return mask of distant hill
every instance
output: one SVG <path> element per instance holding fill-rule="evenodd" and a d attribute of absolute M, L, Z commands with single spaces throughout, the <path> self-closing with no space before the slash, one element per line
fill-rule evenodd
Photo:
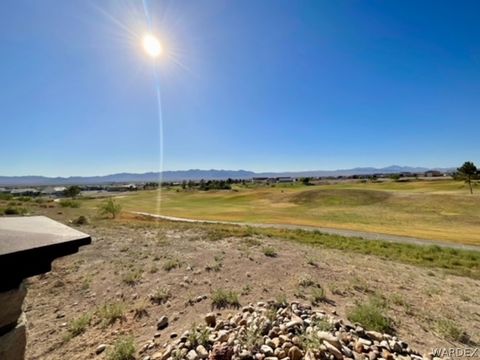
<path fill-rule="evenodd" d="M 277 177 L 282 176 L 301 177 L 340 176 L 365 175 L 379 173 L 387 173 L 412 172 L 417 173 L 429 170 L 452 171 L 452 168 L 433 169 L 421 167 L 398 166 L 394 165 L 383 168 L 378 168 L 370 167 L 347 169 L 331 170 L 319 170 L 295 172 L 267 172 L 259 173 L 243 170 L 205 170 L 195 169 L 163 172 L 163 181 L 195 180 L 205 179 L 206 180 L 224 180 L 229 178 L 236 179 L 249 179 L 253 177 Z M 143 174 L 129 173 L 121 173 L 102 176 L 92 176 L 54 177 L 32 176 L 0 176 L 0 186 L 70 185 L 74 184 L 83 185 L 140 182 L 158 181 L 160 172 L 148 172 Z"/>

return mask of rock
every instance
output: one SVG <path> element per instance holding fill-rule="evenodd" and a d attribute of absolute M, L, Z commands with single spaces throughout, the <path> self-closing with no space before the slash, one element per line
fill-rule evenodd
<path fill-rule="evenodd" d="M 193 350 L 190 350 L 187 354 L 187 359 L 190 360 L 197 360 L 198 356 L 195 350 L 191 349 Z"/>
<path fill-rule="evenodd" d="M 170 338 L 173 339 L 178 337 L 178 334 L 176 332 L 172 332 L 170 335 Z"/>
<path fill-rule="evenodd" d="M 222 345 L 218 345 L 214 346 L 210 354 L 209 359 L 210 360 L 229 360 L 232 358 L 233 354 L 233 349 L 232 347 L 227 345 L 221 344 Z"/>
<path fill-rule="evenodd" d="M 198 355 L 198 356 L 200 359 L 204 359 L 208 357 L 208 352 L 203 345 L 199 345 L 196 347 L 196 351 Z"/>
<path fill-rule="evenodd" d="M 168 320 L 167 316 L 163 316 L 158 320 L 157 324 L 157 328 L 158 330 L 162 330 L 168 327 Z"/>
<path fill-rule="evenodd" d="M 101 353 L 106 349 L 107 345 L 105 344 L 101 344 L 96 348 L 95 352 L 97 355 Z"/>
<path fill-rule="evenodd" d="M 220 330 L 218 333 L 218 335 L 215 340 L 217 342 L 223 342 L 227 341 L 229 333 L 225 330 Z"/>
<path fill-rule="evenodd" d="M 343 354 L 333 345 L 329 342 L 328 341 L 324 341 L 323 343 L 327 349 L 327 351 L 335 357 L 335 359 L 339 360 L 343 360 Z"/>
<path fill-rule="evenodd" d="M 296 346 L 292 346 L 288 351 L 288 356 L 290 359 L 291 360 L 301 360 L 303 355 L 301 350 Z"/>
<path fill-rule="evenodd" d="M 381 342 L 383 339 L 383 334 L 380 333 L 375 331 L 367 331 L 366 334 L 370 339 L 375 340 Z"/>
<path fill-rule="evenodd" d="M 291 328 L 295 326 L 303 326 L 303 320 L 298 316 L 293 314 L 291 318 L 291 321 L 286 324 L 287 329 L 288 328 Z"/>
<path fill-rule="evenodd" d="M 267 356 L 269 356 L 273 355 L 273 350 L 270 346 L 266 345 L 262 345 L 260 348 L 260 351 Z"/>
<path fill-rule="evenodd" d="M 318 338 L 324 341 L 326 341 L 340 350 L 341 348 L 341 344 L 338 338 L 330 333 L 331 332 L 322 331 L 318 331 L 317 334 Z"/>
<path fill-rule="evenodd" d="M 354 345 L 354 350 L 358 353 L 363 353 L 364 349 L 364 346 L 362 342 L 357 340 Z"/>
<path fill-rule="evenodd" d="M 382 352 L 382 357 L 387 360 L 393 360 L 396 358 L 394 358 L 393 354 L 392 354 L 386 349 L 385 348 Z"/>

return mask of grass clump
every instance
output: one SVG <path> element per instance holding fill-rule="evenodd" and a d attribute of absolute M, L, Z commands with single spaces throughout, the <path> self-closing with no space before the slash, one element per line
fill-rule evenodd
<path fill-rule="evenodd" d="M 80 202 L 72 199 L 61 199 L 59 202 L 60 206 L 64 208 L 79 208 L 80 206 Z"/>
<path fill-rule="evenodd" d="M 105 304 L 97 310 L 97 314 L 101 320 L 103 326 L 105 327 L 113 324 L 117 321 L 123 322 L 125 318 L 124 312 L 125 312 L 124 304 L 120 303 L 112 303 L 110 304 Z"/>
<path fill-rule="evenodd" d="M 348 319 L 354 323 L 358 323 L 367 329 L 385 333 L 393 333 L 393 325 L 391 319 L 385 314 L 387 310 L 385 301 L 378 297 L 371 297 L 369 300 L 363 303 L 359 303 L 347 313 Z"/>
<path fill-rule="evenodd" d="M 168 272 L 176 268 L 180 268 L 181 266 L 181 264 L 179 260 L 177 259 L 169 259 L 164 263 L 162 267 L 163 269 L 164 270 Z"/>
<path fill-rule="evenodd" d="M 211 331 L 208 327 L 204 326 L 198 326 L 198 327 L 194 324 L 189 334 L 187 339 L 191 343 L 193 348 L 195 348 L 199 345 L 206 347 L 209 342 L 209 337 L 211 333 Z"/>
<path fill-rule="evenodd" d="M 230 307 L 239 308 L 240 306 L 239 297 L 237 293 L 233 291 L 226 291 L 222 289 L 218 289 L 213 292 L 211 296 L 212 302 L 212 307 L 220 309 Z"/>
<path fill-rule="evenodd" d="M 112 348 L 107 354 L 107 360 L 134 360 L 136 351 L 133 339 L 132 337 L 124 337 L 117 340 L 114 344 Z"/>
<path fill-rule="evenodd" d="M 316 284 L 311 275 L 307 274 L 304 274 L 299 277 L 298 284 L 301 287 L 310 287 L 316 285 Z"/>
<path fill-rule="evenodd" d="M 87 328 L 90 324 L 92 318 L 91 314 L 87 313 L 88 314 L 81 315 L 81 316 L 70 321 L 68 328 L 68 338 L 72 338 L 77 336 L 85 332 Z"/>
<path fill-rule="evenodd" d="M 28 211 L 26 208 L 22 207 L 13 207 L 9 206 L 3 211 L 5 215 L 24 215 L 28 213 Z"/>
<path fill-rule="evenodd" d="M 269 246 L 265 247 L 264 246 L 263 251 L 264 255 L 268 257 L 277 257 L 278 255 L 276 251 L 273 247 Z"/>
<path fill-rule="evenodd" d="M 322 287 L 318 286 L 314 288 L 313 288 L 311 292 L 311 301 L 313 305 L 319 304 L 320 303 L 325 302 L 328 300 L 326 296 L 326 292 Z"/>
<path fill-rule="evenodd" d="M 440 336 L 447 340 L 467 344 L 470 342 L 470 338 L 466 332 L 457 325 L 454 321 L 446 319 L 441 319 L 436 322 L 436 329 Z"/>
<path fill-rule="evenodd" d="M 89 223 L 89 221 L 87 217 L 83 215 L 80 216 L 72 221 L 73 224 L 78 225 L 88 225 Z"/>
<path fill-rule="evenodd" d="M 131 270 L 123 275 L 122 280 L 125 284 L 132 286 L 136 284 L 140 281 L 142 275 L 142 271 L 138 269 L 134 270 Z"/>
<path fill-rule="evenodd" d="M 118 214 L 120 214 L 122 208 L 123 207 L 112 199 L 108 199 L 108 200 L 101 204 L 99 208 L 99 212 L 103 215 L 110 215 L 114 220 Z"/>
<path fill-rule="evenodd" d="M 169 289 L 165 287 L 161 288 L 158 288 L 155 292 L 155 293 L 150 296 L 150 300 L 155 304 L 159 305 L 164 303 L 169 299 L 171 298 L 171 293 Z"/>

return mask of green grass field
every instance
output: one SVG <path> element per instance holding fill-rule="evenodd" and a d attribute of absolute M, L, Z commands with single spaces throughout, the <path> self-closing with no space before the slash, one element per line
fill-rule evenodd
<path fill-rule="evenodd" d="M 124 210 L 149 212 L 172 216 L 206 220 L 215 220 L 278 224 L 290 224 L 329 227 L 365 231 L 369 231 L 470 244 L 480 244 L 480 188 L 476 186 L 477 194 L 470 195 L 464 183 L 448 180 L 397 182 L 379 183 L 341 183 L 311 186 L 293 185 L 245 187 L 239 186 L 232 190 L 212 191 L 205 192 L 184 190 L 177 188 L 162 190 L 160 212 L 158 207 L 159 191 L 143 191 L 118 198 Z"/>

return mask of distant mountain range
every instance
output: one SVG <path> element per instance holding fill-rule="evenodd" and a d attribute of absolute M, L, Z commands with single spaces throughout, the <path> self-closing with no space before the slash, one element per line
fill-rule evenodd
<path fill-rule="evenodd" d="M 437 168 L 433 169 L 421 167 L 398 166 L 394 165 L 389 167 L 379 168 L 369 167 L 334 170 L 321 170 L 294 172 L 267 172 L 259 173 L 243 170 L 203 170 L 195 169 L 163 172 L 163 181 L 200 180 L 200 179 L 211 180 L 224 180 L 229 178 L 236 179 L 250 179 L 253 177 L 280 177 L 284 176 L 297 177 L 315 177 L 338 176 L 365 175 L 379 173 L 386 173 L 384 174 L 406 172 L 419 173 L 431 170 L 436 170 L 448 172 L 454 170 L 453 168 Z M 141 182 L 158 181 L 160 172 L 148 172 L 143 174 L 129 173 L 121 173 L 102 176 L 91 176 L 55 177 L 33 176 L 0 176 L 0 186 L 25 186 L 66 185 L 84 185 Z"/>

